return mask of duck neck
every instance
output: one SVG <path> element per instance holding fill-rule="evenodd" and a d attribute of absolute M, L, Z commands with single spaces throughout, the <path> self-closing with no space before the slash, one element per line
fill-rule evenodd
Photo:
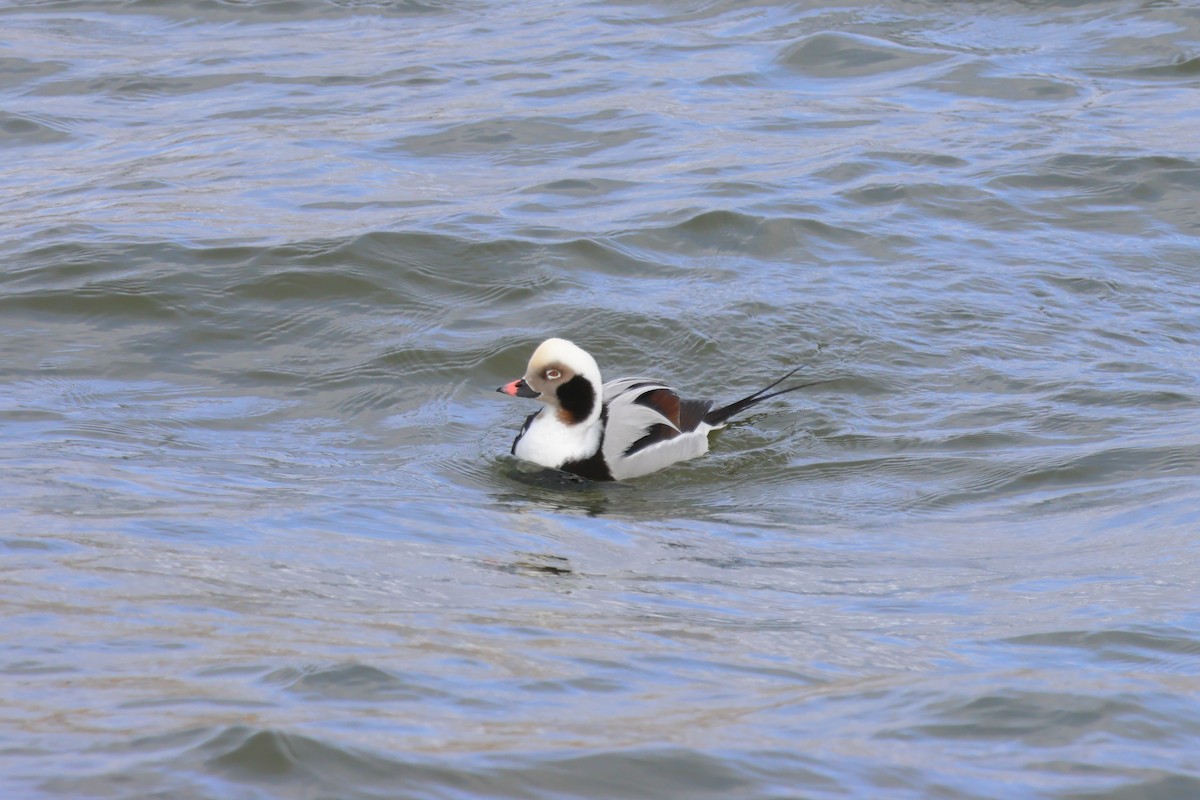
<path fill-rule="evenodd" d="M 603 431 L 599 412 L 594 419 L 578 423 L 564 423 L 555 409 L 547 406 L 537 417 L 515 444 L 514 452 L 519 458 L 553 468 L 560 468 L 564 463 L 586 459 L 595 455 L 601 447 Z"/>

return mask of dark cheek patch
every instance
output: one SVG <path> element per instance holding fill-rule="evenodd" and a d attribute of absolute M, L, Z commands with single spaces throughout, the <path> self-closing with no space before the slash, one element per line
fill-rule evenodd
<path fill-rule="evenodd" d="M 561 409 L 559 417 L 566 424 L 575 424 L 587 419 L 595 408 L 596 400 L 595 392 L 590 382 L 581 375 L 577 375 L 557 388 L 557 395 Z"/>

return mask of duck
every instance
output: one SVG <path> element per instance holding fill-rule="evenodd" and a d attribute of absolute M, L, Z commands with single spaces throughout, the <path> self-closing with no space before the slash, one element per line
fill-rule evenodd
<path fill-rule="evenodd" d="M 797 368 L 757 392 L 717 408 L 711 400 L 682 399 L 677 391 L 661 381 L 648 378 L 624 378 L 603 382 L 596 359 L 573 342 L 557 337 L 543 341 L 534 351 L 523 376 L 501 386 L 495 391 L 514 397 L 538 400 L 544 407 L 528 416 L 513 442 L 511 454 L 521 460 L 595 481 L 624 481 L 653 473 L 680 462 L 696 458 L 708 452 L 708 434 L 723 427 L 732 416 L 771 398 L 806 387 L 808 383 L 770 391 L 796 373 Z"/>

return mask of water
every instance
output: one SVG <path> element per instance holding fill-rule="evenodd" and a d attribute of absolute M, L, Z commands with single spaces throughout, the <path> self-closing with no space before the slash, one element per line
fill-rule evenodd
<path fill-rule="evenodd" d="M 1200 217 L 1200 8 L 1179 2 L 559 3 L 134 2 L 11 3 L 0 11 L 0 570 L 0 794 L 7 798 L 1200 798 L 1200 380 Z M 529 405 L 495 394 L 548 335 L 570 336 L 595 354 L 607 376 L 660 375 L 693 395 L 733 400 L 798 364 L 814 387 L 772 402 L 716 436 L 707 457 L 626 485 L 587 485 L 527 471 L 506 454 Z"/>

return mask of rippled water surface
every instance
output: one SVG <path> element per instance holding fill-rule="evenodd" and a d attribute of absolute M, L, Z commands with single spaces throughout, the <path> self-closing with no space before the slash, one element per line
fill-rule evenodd
<path fill-rule="evenodd" d="M 14 2 L 0 9 L 0 683 L 0 795 L 6 798 L 1200 798 L 1200 8 L 1185 2 L 454 2 L 134 2 Z M 507 454 L 528 405 L 492 391 L 520 374 L 533 347 L 548 335 L 571 337 L 596 355 L 606 376 L 659 375 L 690 394 L 732 401 L 797 365 L 813 386 L 760 407 L 714 437 L 707 457 L 625 485 L 590 485 L 528 470 Z"/>

